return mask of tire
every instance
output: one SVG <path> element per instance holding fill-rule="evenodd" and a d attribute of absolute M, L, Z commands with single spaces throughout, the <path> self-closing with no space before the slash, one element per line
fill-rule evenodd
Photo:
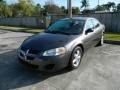
<path fill-rule="evenodd" d="M 70 62 L 69 63 L 69 67 L 70 69 L 74 69 L 78 68 L 81 62 L 82 57 L 83 55 L 82 48 L 78 46 L 76 47 L 75 47 L 71 55 Z"/>
<path fill-rule="evenodd" d="M 103 34 L 99 42 L 96 46 L 102 46 L 104 43 L 104 37 Z"/>

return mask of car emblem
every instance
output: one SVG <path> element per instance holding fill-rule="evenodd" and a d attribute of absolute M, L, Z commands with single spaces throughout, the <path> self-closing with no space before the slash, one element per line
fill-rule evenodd
<path fill-rule="evenodd" d="M 29 52 L 29 48 L 24 54 L 24 59 L 27 60 L 27 56 Z"/>

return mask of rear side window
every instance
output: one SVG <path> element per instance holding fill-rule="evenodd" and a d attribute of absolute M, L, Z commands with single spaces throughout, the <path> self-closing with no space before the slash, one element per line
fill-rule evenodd
<path fill-rule="evenodd" d="M 93 29 L 94 27 L 92 20 L 93 19 L 89 19 L 86 23 L 86 30 L 89 29 Z"/>
<path fill-rule="evenodd" d="M 98 20 L 94 19 L 92 19 L 92 20 L 94 27 L 94 28 L 98 28 L 100 24 L 100 22 Z"/>

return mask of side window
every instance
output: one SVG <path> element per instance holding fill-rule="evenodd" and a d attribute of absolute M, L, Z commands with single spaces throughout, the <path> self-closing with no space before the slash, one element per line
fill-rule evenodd
<path fill-rule="evenodd" d="M 100 23 L 98 20 L 94 19 L 92 19 L 92 20 L 94 27 L 95 28 L 99 27 Z"/>
<path fill-rule="evenodd" d="M 94 27 L 92 20 L 91 19 L 86 22 L 86 27 L 85 25 L 86 30 L 91 28 L 92 30 Z"/>

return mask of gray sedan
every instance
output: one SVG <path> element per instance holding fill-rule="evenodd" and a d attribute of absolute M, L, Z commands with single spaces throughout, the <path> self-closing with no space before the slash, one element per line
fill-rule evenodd
<path fill-rule="evenodd" d="M 68 67 L 72 69 L 77 69 L 80 64 L 83 54 L 91 47 L 96 45 L 101 46 L 103 43 L 103 34 L 105 30 L 105 26 L 98 21 L 97 19 L 88 17 L 74 17 L 72 18 L 67 18 L 59 20 L 51 24 L 45 31 L 45 32 L 34 35 L 25 40 L 18 50 L 18 57 L 19 61 L 28 66 L 31 66 L 37 69 L 44 71 L 54 71 L 59 70 L 63 68 Z"/>

